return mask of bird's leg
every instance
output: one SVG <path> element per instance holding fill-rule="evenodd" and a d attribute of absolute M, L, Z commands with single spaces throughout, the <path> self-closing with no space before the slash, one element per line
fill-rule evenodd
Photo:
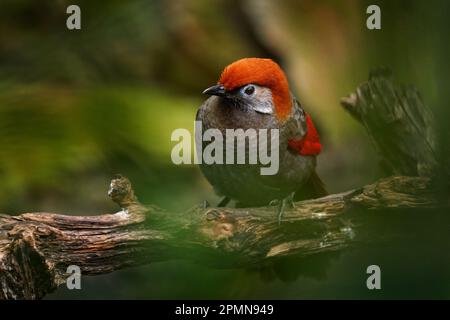
<path fill-rule="evenodd" d="M 295 206 L 296 208 L 294 199 L 295 197 L 295 192 L 293 192 L 285 198 L 287 199 L 289 205 L 291 208 L 295 208 Z"/>
<path fill-rule="evenodd" d="M 210 207 L 210 203 L 206 200 L 204 200 L 200 205 L 201 208 L 205 209 L 209 207 Z"/>
<path fill-rule="evenodd" d="M 230 198 L 225 196 L 217 205 L 217 207 L 224 207 L 229 203 L 231 199 Z"/>
<path fill-rule="evenodd" d="M 293 199 L 294 199 L 295 193 L 296 192 L 293 192 L 283 199 L 279 201 L 277 210 L 278 222 L 280 225 L 281 223 L 283 214 L 287 206 L 289 206 L 292 208 L 294 208 L 295 207 Z"/>
<path fill-rule="evenodd" d="M 282 216 L 284 212 L 286 206 L 286 202 L 284 199 L 280 201 L 279 202 L 277 209 L 278 224 L 280 225 L 281 224 Z"/>

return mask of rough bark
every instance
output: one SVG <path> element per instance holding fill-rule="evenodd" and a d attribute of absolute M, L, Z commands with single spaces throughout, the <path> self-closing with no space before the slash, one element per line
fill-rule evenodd
<path fill-rule="evenodd" d="M 394 174 L 414 176 L 431 176 L 436 171 L 437 161 L 435 141 L 435 128 L 432 113 L 424 103 L 417 89 L 412 86 L 395 86 L 391 78 L 390 72 L 385 69 L 378 69 L 371 72 L 369 81 L 358 87 L 356 92 L 341 100 L 342 106 L 356 119 L 363 124 L 380 155 L 384 167 L 388 174 Z"/>
<path fill-rule="evenodd" d="M 390 173 L 397 174 L 361 188 L 317 199 L 299 202 L 285 212 L 280 225 L 276 218 L 276 207 L 246 208 L 211 208 L 195 207 L 185 212 L 171 213 L 152 206 L 145 206 L 139 203 L 127 178 L 119 176 L 111 182 L 109 196 L 122 208 L 118 213 L 95 216 L 73 216 L 48 213 L 26 213 L 18 216 L 0 215 L 0 299 L 37 299 L 43 297 L 65 281 L 67 266 L 78 265 L 85 275 L 102 274 L 130 266 L 173 259 L 189 259 L 223 267 L 242 265 L 249 266 L 287 255 L 310 255 L 328 251 L 340 250 L 350 245 L 355 245 L 354 237 L 366 221 L 365 217 L 377 209 L 420 208 L 435 208 L 439 206 L 430 174 L 436 166 L 434 152 L 431 117 L 416 90 L 412 88 L 396 88 L 385 74 L 378 72 L 348 97 L 342 100 L 343 106 L 365 126 Z M 387 133 L 383 139 L 378 137 L 379 131 Z M 359 216 L 355 225 L 354 220 L 355 215 Z"/>

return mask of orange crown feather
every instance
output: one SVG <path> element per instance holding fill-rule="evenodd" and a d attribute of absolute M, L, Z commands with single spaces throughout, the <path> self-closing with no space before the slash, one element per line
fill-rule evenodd
<path fill-rule="evenodd" d="M 251 83 L 269 88 L 272 92 L 276 115 L 279 120 L 284 121 L 290 114 L 292 107 L 292 101 L 286 76 L 278 64 L 271 59 L 251 58 L 244 58 L 233 63 L 227 66 L 222 73 L 218 83 L 224 86 L 226 90 L 232 90 Z"/>

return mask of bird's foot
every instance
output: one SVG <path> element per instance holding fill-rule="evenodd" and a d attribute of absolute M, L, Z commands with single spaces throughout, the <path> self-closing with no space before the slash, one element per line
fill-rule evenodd
<path fill-rule="evenodd" d="M 204 209 L 206 209 L 206 208 L 210 207 L 210 203 L 206 200 L 204 200 L 200 203 L 200 207 Z"/>
<path fill-rule="evenodd" d="M 274 199 L 270 201 L 268 205 L 271 206 L 278 206 L 280 204 L 280 200 L 278 199 Z"/>
<path fill-rule="evenodd" d="M 278 224 L 280 225 L 281 223 L 283 214 L 286 207 L 286 203 L 283 198 L 283 200 L 279 201 L 279 203 L 277 207 L 277 212 Z"/>
<path fill-rule="evenodd" d="M 278 202 L 277 210 L 278 224 L 281 224 L 282 218 L 286 207 L 295 208 L 294 200 L 295 192 L 293 192 L 283 199 L 279 200 L 277 200 Z M 273 199 L 271 202 L 272 203 Z"/>
<path fill-rule="evenodd" d="M 295 195 L 295 192 L 292 192 L 292 193 L 288 195 L 285 199 L 290 208 L 294 208 L 296 207 L 294 199 Z"/>

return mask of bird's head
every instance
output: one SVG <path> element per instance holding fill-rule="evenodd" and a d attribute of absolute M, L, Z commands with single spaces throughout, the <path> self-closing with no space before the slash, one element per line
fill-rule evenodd
<path fill-rule="evenodd" d="M 203 94 L 214 95 L 233 100 L 237 103 L 253 110 L 258 113 L 269 114 L 274 113 L 278 120 L 283 121 L 289 116 L 292 108 L 292 100 L 287 79 L 283 71 L 277 63 L 270 59 L 252 58 L 244 58 L 229 65 L 224 69 L 217 84 L 204 90 Z"/>

